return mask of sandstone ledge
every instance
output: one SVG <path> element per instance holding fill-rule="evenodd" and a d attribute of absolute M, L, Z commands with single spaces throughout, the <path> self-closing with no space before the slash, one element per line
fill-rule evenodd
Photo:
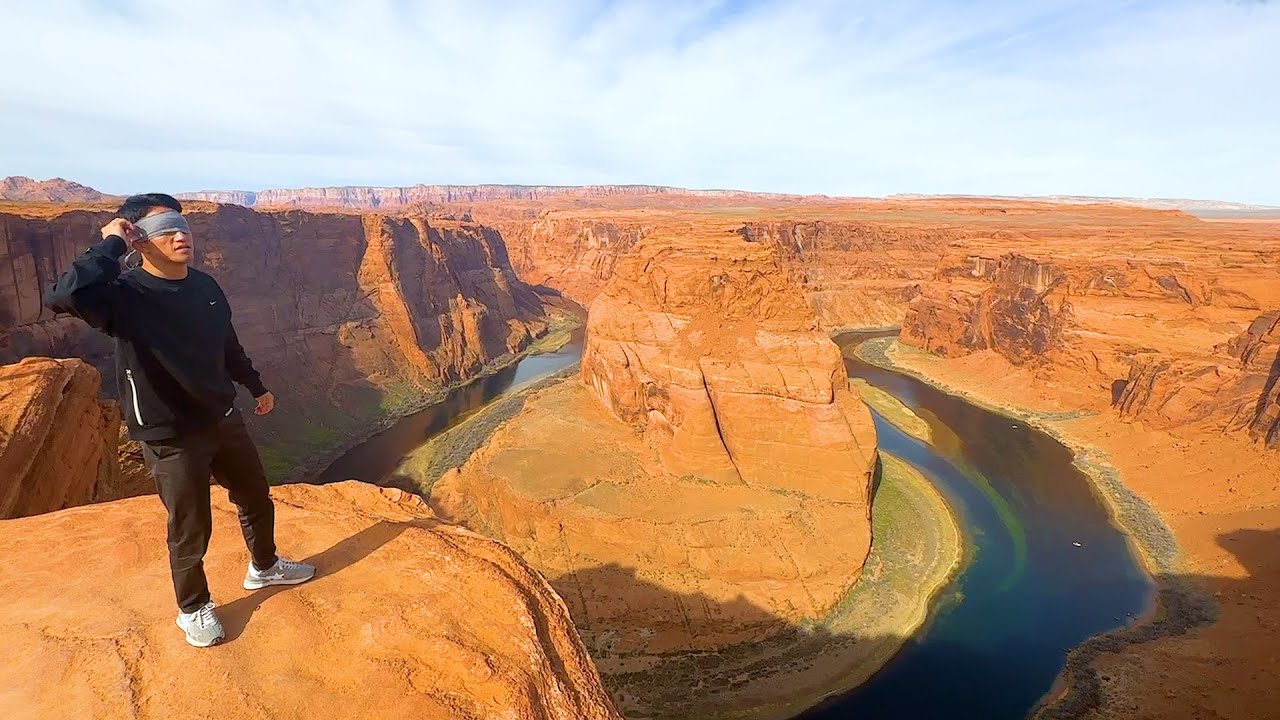
<path fill-rule="evenodd" d="M 319 566 L 318 579 L 299 587 L 247 592 L 238 587 L 247 561 L 233 509 L 219 489 L 214 491 L 215 536 L 205 563 L 229 640 L 207 651 L 187 647 L 176 627 L 165 554 L 163 509 L 155 498 L 136 498 L 0 523 L 0 639 L 8 658 L 0 666 L 0 714 L 7 718 L 88 717 L 292 718 L 361 717 L 560 719 L 618 719 L 562 603 L 544 579 L 501 544 L 436 520 L 415 497 L 351 482 L 319 488 L 300 486 L 275 488 L 281 551 Z"/>

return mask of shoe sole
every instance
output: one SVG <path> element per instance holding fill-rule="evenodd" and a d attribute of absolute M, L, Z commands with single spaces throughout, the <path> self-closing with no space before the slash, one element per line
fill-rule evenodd
<path fill-rule="evenodd" d="M 217 644 L 222 640 L 225 639 L 225 633 L 219 635 L 207 643 L 200 643 L 194 640 L 185 630 L 180 624 L 176 623 L 179 628 L 183 630 L 186 641 L 191 646 L 199 648 L 207 648 Z"/>
<path fill-rule="evenodd" d="M 288 580 L 279 580 L 267 581 L 256 583 L 252 583 L 247 579 L 243 584 L 244 590 L 256 590 L 271 586 L 285 586 L 301 584 L 313 579 L 316 576 L 313 574 L 304 578 Z"/>

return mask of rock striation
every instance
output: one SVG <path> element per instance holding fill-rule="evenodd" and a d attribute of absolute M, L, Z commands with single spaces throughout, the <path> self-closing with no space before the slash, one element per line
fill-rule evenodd
<path fill-rule="evenodd" d="M 1056 246 L 1042 239 L 1049 228 L 1032 226 L 1021 236 L 968 237 L 951 244 L 933 274 L 908 305 L 902 324 L 902 341 L 943 357 L 957 358 L 988 353 L 1033 375 L 1036 385 L 1076 405 L 1099 411 L 1113 404 L 1122 417 L 1166 430 L 1191 424 L 1213 432 L 1246 431 L 1257 439 L 1275 446 L 1275 313 L 1264 311 L 1280 304 L 1280 240 L 1263 224 L 1208 223 L 1134 210 L 1142 223 L 1123 224 L 1117 218 L 1093 217 L 1094 227 L 1066 225 L 1058 232 L 1066 237 Z"/>
<path fill-rule="evenodd" d="M 0 714 L 7 718 L 92 717 L 211 717 L 209 698 L 224 698 L 218 718 L 301 717 L 553 720 L 619 720 L 564 606 L 546 580 L 504 545 L 435 519 L 415 496 L 351 482 L 322 487 L 275 487 L 278 535 L 287 552 L 318 565 L 318 578 L 303 586 L 250 592 L 239 589 L 247 557 L 236 528 L 236 511 L 220 490 L 214 492 L 213 515 L 217 529 L 205 563 L 228 640 L 210 650 L 194 651 L 174 626 L 164 538 L 164 510 L 154 498 L 135 498 L 0 523 L 0 639 L 10 657 L 0 665 Z"/>
<path fill-rule="evenodd" d="M 775 486 L 837 501 L 868 505 L 869 476 L 874 460 L 874 434 L 867 409 L 848 388 L 841 352 L 821 329 L 771 247 L 734 238 L 685 244 L 659 240 L 644 243 L 620 262 L 616 275 L 591 305 L 581 378 L 614 415 L 625 422 L 640 425 L 658 448 L 667 471 L 677 475 L 692 474 L 722 483 Z M 870 540 L 858 537 L 859 548 Z"/>

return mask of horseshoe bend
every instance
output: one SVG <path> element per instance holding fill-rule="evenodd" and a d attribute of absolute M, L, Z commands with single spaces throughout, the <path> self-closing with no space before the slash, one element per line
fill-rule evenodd
<path fill-rule="evenodd" d="M 0 632 L 18 660 L 0 670 L 7 716 L 149 715 L 196 707 L 203 693 L 232 694 L 248 708 L 290 705 L 289 716 L 415 713 L 426 717 L 835 718 L 856 708 L 909 707 L 902 686 L 995 716 L 1090 717 L 1259 717 L 1274 698 L 1276 628 L 1266 615 L 1280 578 L 1267 550 L 1278 529 L 1277 393 L 1280 224 L 1201 219 L 1182 212 L 1117 205 L 983 199 L 838 200 L 645 189 L 530 198 L 480 189 L 427 206 L 360 208 L 365 197 L 299 194 L 292 210 L 185 200 L 203 269 L 227 289 L 240 338 L 280 405 L 271 415 L 246 418 L 272 482 L 281 552 L 316 565 L 317 579 L 296 588 L 230 591 L 245 560 L 232 504 L 213 488 L 213 538 L 204 564 L 227 637 L 199 660 L 201 683 L 174 685 L 172 670 L 193 662 L 166 609 L 165 517 L 140 448 L 121 429 L 136 407 L 114 387 L 110 344 L 79 320 L 41 307 L 41 295 L 115 207 L 99 198 L 4 201 L 0 352 L 0 478 Z M 946 688 L 935 664 L 946 661 L 981 698 Z"/>

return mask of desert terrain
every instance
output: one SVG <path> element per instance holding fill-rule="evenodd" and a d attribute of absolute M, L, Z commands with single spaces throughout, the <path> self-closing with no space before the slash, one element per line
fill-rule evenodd
<path fill-rule="evenodd" d="M 493 568 L 535 630 L 484 631 L 489 612 L 460 602 L 429 611 L 454 634 L 439 638 L 440 668 L 479 667 L 493 687 L 451 706 L 461 675 L 447 688 L 416 684 L 439 673 L 422 654 L 422 595 L 404 589 L 393 629 L 332 622 L 325 588 L 272 599 L 336 642 L 331 658 L 364 658 L 361 632 L 391 632 L 398 655 L 382 660 L 443 717 L 471 717 L 504 703 L 534 717 L 644 717 L 663 701 L 705 718 L 751 703 L 785 717 L 799 709 L 786 692 L 822 694 L 893 655 L 891 650 L 852 660 L 840 638 L 910 635 L 958 551 L 945 505 L 888 454 L 879 463 L 910 523 L 877 519 L 877 443 L 869 409 L 925 436 L 925 427 L 867 389 L 849 386 L 833 334 L 851 328 L 902 328 L 882 349 L 885 364 L 1048 431 L 1073 450 L 1158 585 L 1152 605 L 1131 627 L 1080 648 L 1041 711 L 1045 717 L 1265 717 L 1280 701 L 1280 626 L 1268 614 L 1280 598 L 1280 567 L 1272 551 L 1280 528 L 1280 224 L 1255 217 L 1247 222 L 1120 204 L 972 198 L 841 199 L 633 188 L 531 193 L 477 185 L 468 193 L 440 190 L 386 197 L 350 187 L 242 197 L 203 196 L 189 210 L 204 266 L 228 289 L 242 340 L 286 412 L 252 425 L 277 480 L 302 480 L 354 443 L 454 386 L 517 359 L 554 325 L 550 307 L 572 301 L 588 311 L 581 370 L 535 390 L 423 488 L 409 530 L 382 544 L 414 543 L 396 551 L 352 551 L 333 583 L 355 583 L 357 573 L 438 574 L 478 554 Z M 117 499 L 148 492 L 134 445 L 120 439 L 108 343 L 77 322 L 40 308 L 40 293 L 111 214 L 109 200 L 47 185 L 0 206 L 0 390 L 0 514 L 0 550 L 17 559 L 41 533 L 163 523 L 157 502 Z M 94 667 L 93 693 L 67 700 L 69 708 L 106 707 L 108 687 L 126 684 L 136 705 L 162 688 L 138 669 L 137 658 L 173 651 L 148 628 L 161 622 L 121 594 L 112 627 L 85 627 L 78 606 L 0 630 L 34 657 L 10 672 L 12 682 Z M 299 540 L 313 554 L 391 512 L 375 490 L 280 488 L 290 514 L 325 519 Z M 870 631 L 867 617 L 835 612 L 912 537 L 904 527 L 932 527 L 917 595 L 897 598 L 895 626 Z M 138 573 L 163 586 L 162 546 L 119 545 L 99 573 Z M 382 671 L 335 661 L 315 682 L 332 704 Z M 504 660 L 516 646 L 547 658 L 528 676 Z M 1127 492 L 1150 509 L 1160 528 L 1138 527 L 1126 508 Z M 801 646 L 795 631 L 825 624 L 824 647 Z M 695 676 L 718 690 L 691 701 L 677 692 Z M 1193 591 L 1210 611 L 1187 623 L 1180 603 Z M 745 646 L 776 662 L 764 673 L 731 650 Z M 354 616 L 379 601 L 350 585 Z M 256 622 L 224 651 L 249 654 Z M 225 682 L 254 697 L 263 691 L 231 676 Z M 714 656 L 726 665 L 707 669 L 690 658 Z M 800 656 L 818 661 L 776 672 Z"/>

